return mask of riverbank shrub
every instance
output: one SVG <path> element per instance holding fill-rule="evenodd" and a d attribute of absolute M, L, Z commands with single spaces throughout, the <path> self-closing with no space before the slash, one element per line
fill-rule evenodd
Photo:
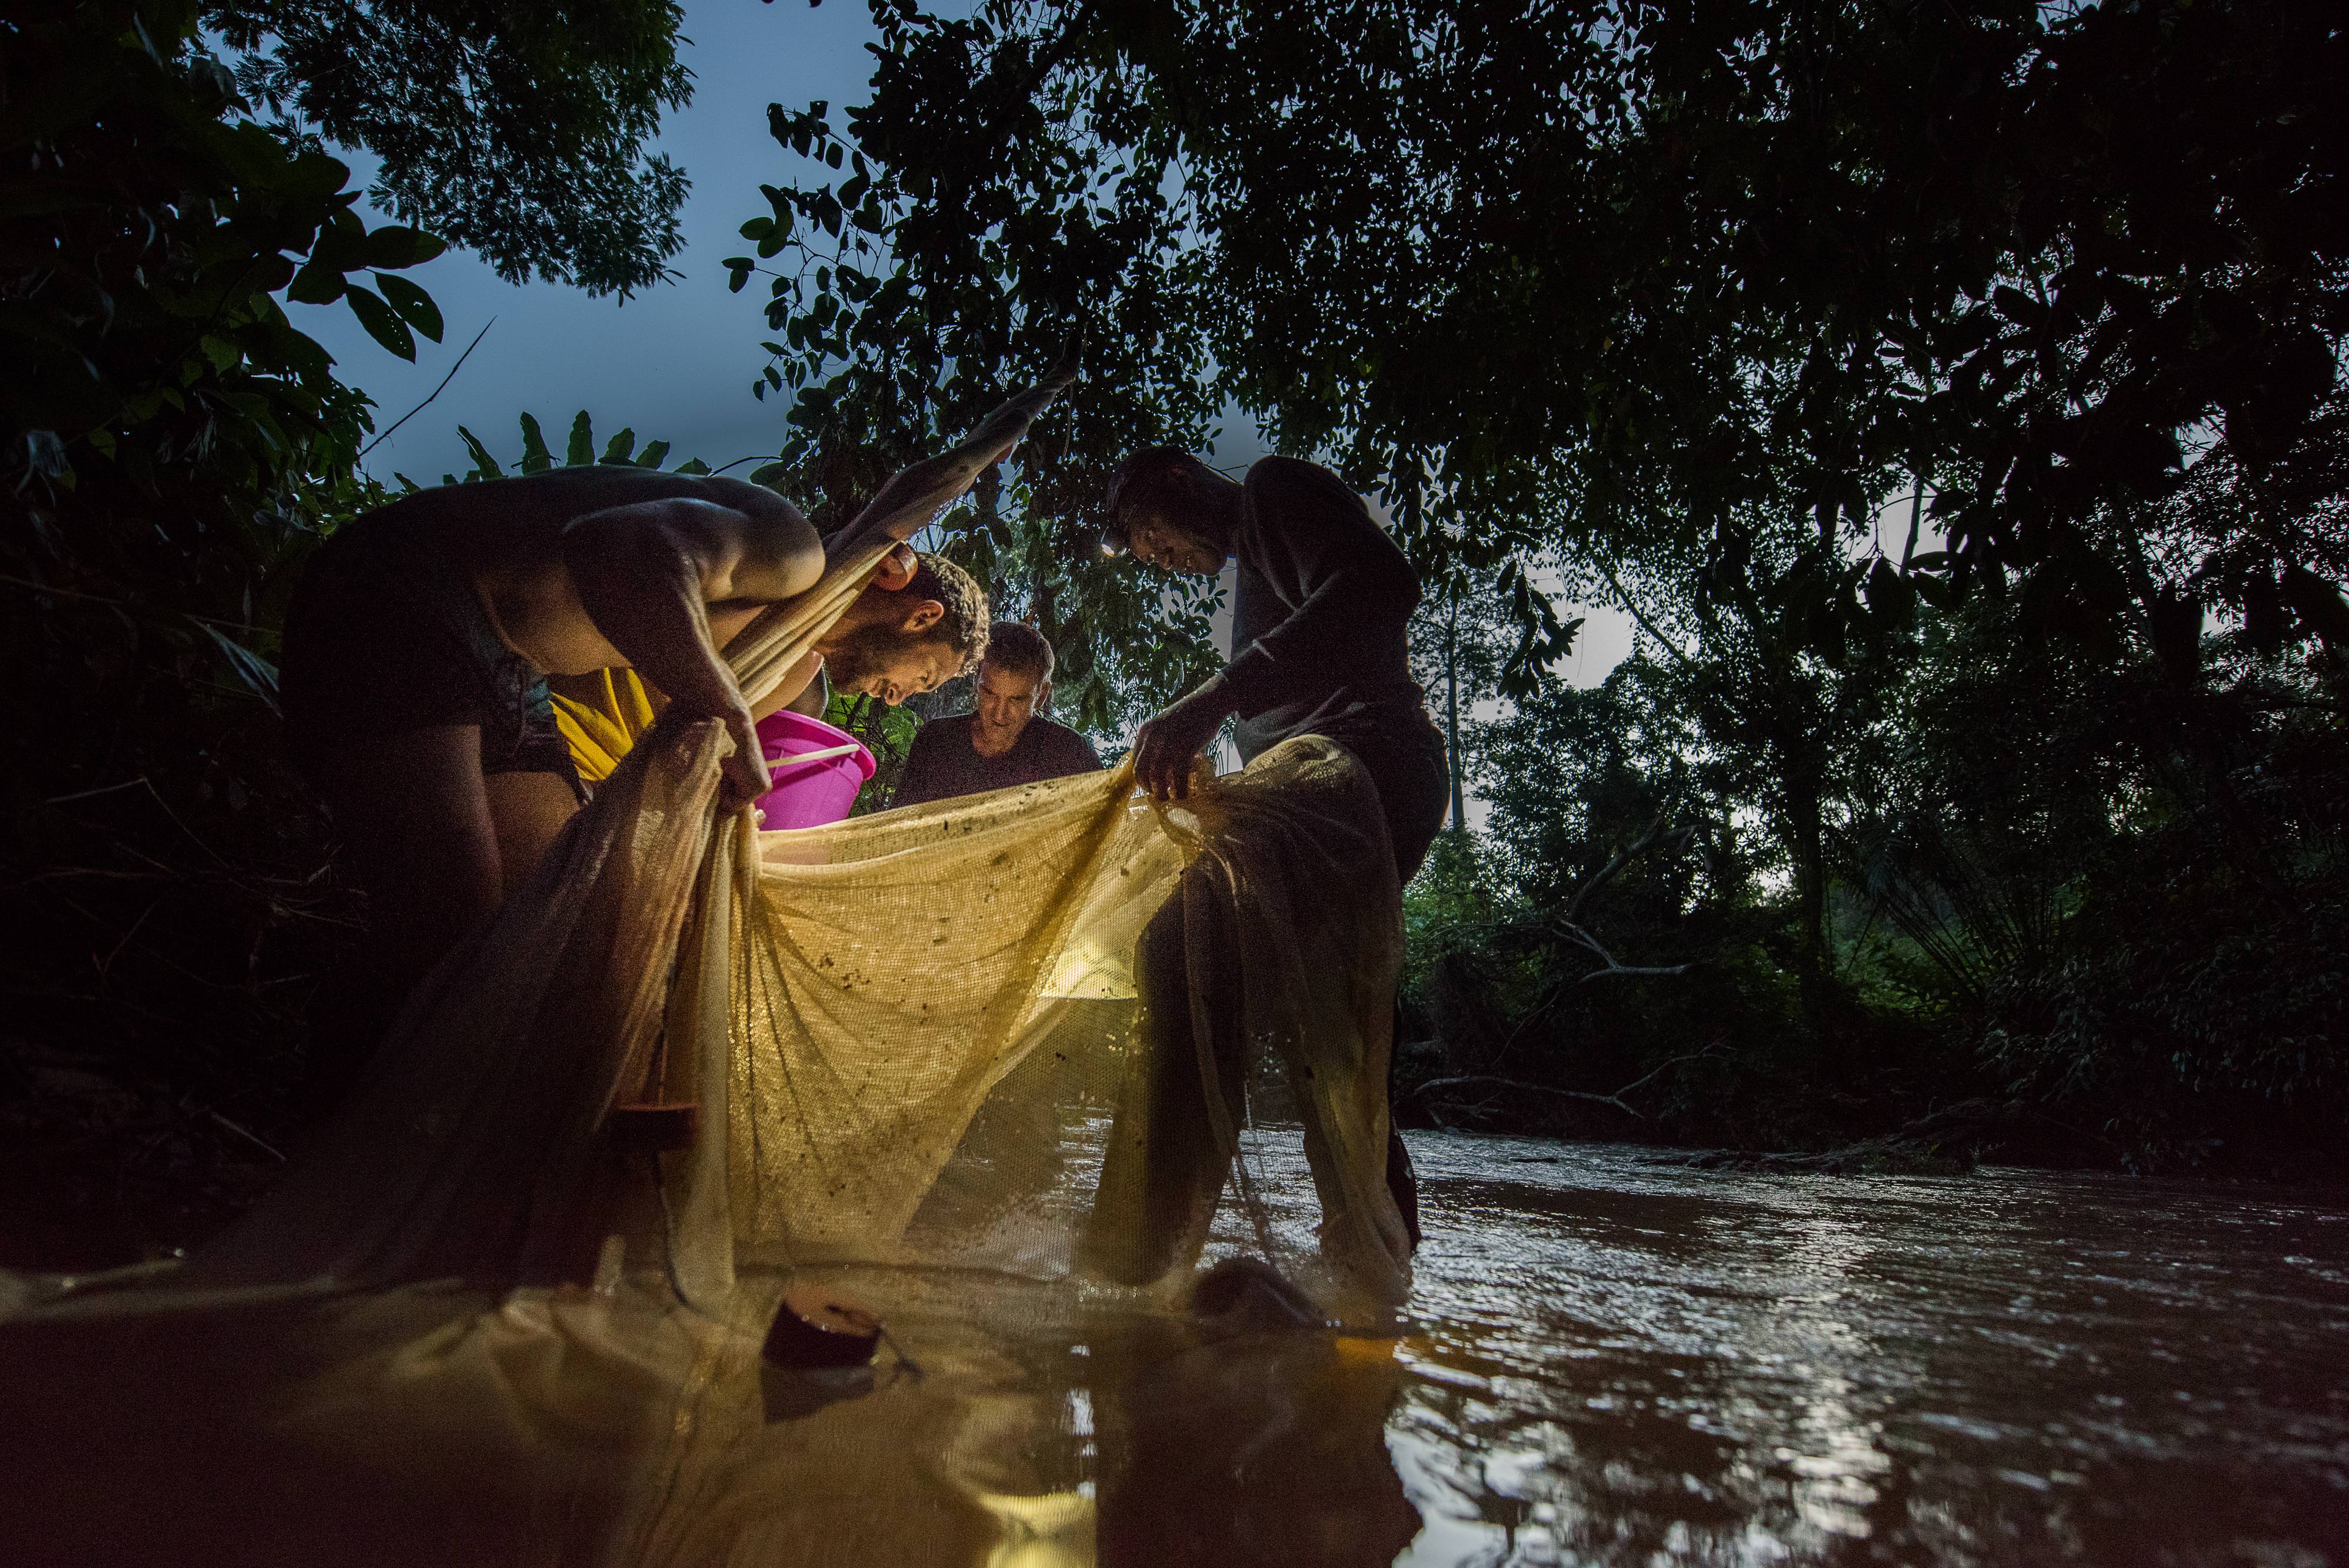
<path fill-rule="evenodd" d="M 2150 650 L 2097 659 L 2072 645 L 2018 637 L 2011 615 L 1982 606 L 1922 622 L 1882 701 L 1833 757 L 1825 814 L 1832 846 L 1825 994 L 1806 994 L 1804 913 L 1767 805 L 1651 655 L 1637 654 L 1592 691 L 1555 685 L 1471 730 L 1478 775 L 1492 811 L 1483 835 L 1454 838 L 1409 892 L 1413 1050 L 1402 1061 L 1412 1114 L 1478 1125 L 1786 1151 L 1881 1137 L 1967 1104 L 1984 1112 L 1939 1134 L 1985 1158 L 2277 1178 L 2344 1173 L 2334 1132 L 2348 1113 L 2340 913 L 2349 874 L 2343 786 L 2349 751 L 2326 665 L 2261 660 L 2231 631 L 2208 639 L 2209 679 L 2183 687 Z M 1417 1085 L 1471 1079 L 1431 1095 Z M 1685 965 L 1676 975 L 1619 972 Z"/>

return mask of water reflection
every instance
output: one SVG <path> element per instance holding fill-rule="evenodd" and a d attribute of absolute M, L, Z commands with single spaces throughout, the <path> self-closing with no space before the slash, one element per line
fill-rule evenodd
<path fill-rule="evenodd" d="M 1072 1304 L 1062 1293 L 995 1278 L 939 1279 L 846 1272 L 831 1282 L 885 1309 L 900 1352 L 866 1382 L 761 1368 L 748 1339 L 712 1341 L 682 1408 L 689 1411 L 621 1532 L 626 1563 L 967 1563 L 992 1568 L 1259 1563 L 1309 1568 L 1369 1568 L 1392 1562 L 1420 1525 L 1386 1450 L 1385 1427 L 1406 1376 L 1391 1341 L 1302 1332 L 1214 1338 L 1176 1317 Z M 755 1405 L 735 1390 L 746 1381 L 761 1387 Z"/>
<path fill-rule="evenodd" d="M 1640 1151 L 1440 1136 L 1416 1140 L 1428 1225 L 1407 1332 L 1399 1340 L 1297 1332 L 1214 1337 L 1197 1324 L 996 1276 L 853 1273 L 834 1282 L 885 1307 L 897 1346 L 869 1376 L 779 1374 L 758 1363 L 756 1338 L 669 1311 L 658 1289 L 488 1302 L 426 1293 L 360 1304 L 336 1327 L 380 1331 L 378 1355 L 329 1357 L 294 1398 L 249 1376 L 289 1363 L 303 1325 L 257 1317 L 0 1334 L 0 1558 L 11 1561 L 868 1564 L 1033 1568 L 1173 1564 L 2222 1563 L 2349 1568 L 2349 1215 L 2328 1202 L 2191 1186 L 1997 1171 L 1951 1180 L 1756 1177 L 1687 1170 Z M 752 1318 L 780 1282 L 751 1278 L 744 1304 Z"/>
<path fill-rule="evenodd" d="M 1402 1347 L 1413 1374 L 1392 1431 L 1408 1490 L 1429 1521 L 1404 1563 L 1897 1562 L 1925 1563 L 2344 1563 L 2349 1552 L 2349 1224 L 2336 1207 L 2185 1185 L 2005 1172 L 1947 1180 L 1723 1176 L 1683 1170 L 1640 1151 L 1437 1137 L 1417 1144 L 1433 1215 L 1417 1288 L 1424 1328 Z"/>

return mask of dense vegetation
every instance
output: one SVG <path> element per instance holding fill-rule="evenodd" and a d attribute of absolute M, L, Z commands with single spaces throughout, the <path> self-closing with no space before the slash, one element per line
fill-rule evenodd
<path fill-rule="evenodd" d="M 382 203 L 462 233 L 498 259 L 615 288 L 659 276 L 665 217 L 632 235 L 595 205 L 631 188 L 647 115 L 681 88 L 657 70 L 597 76 L 598 105 L 538 116 L 523 137 L 508 111 L 534 99 L 524 78 L 564 58 L 548 38 L 409 70 L 433 38 L 495 35 L 492 9 L 468 5 L 267 8 L 164 0 L 86 0 L 10 11 L 0 28 L 0 640 L 10 762 L 0 785 L 0 866 L 8 939 L 0 947 L 0 1167 L 11 1251 L 67 1263 L 135 1256 L 198 1232 L 265 1179 L 299 1126 L 303 1017 L 309 987 L 355 930 L 359 912 L 335 872 L 327 828 L 280 759 L 274 715 L 274 637 L 287 590 L 325 528 L 385 497 L 357 464 L 375 423 L 368 402 L 286 316 L 285 301 L 347 306 L 386 350 L 413 358 L 416 334 L 440 337 L 440 311 L 401 272 L 444 248 L 419 228 L 362 223 L 347 165 L 326 153 L 307 114 L 387 157 Z M 464 194 L 429 172 L 452 139 L 496 155 L 503 239 L 470 230 Z M 658 26 L 666 59 L 674 10 L 618 0 L 566 10 L 576 39 Z M 478 67 L 483 89 L 401 105 L 398 95 Z M 595 194 L 539 202 L 564 183 Z M 597 231 L 594 256 L 572 244 L 584 227 Z M 469 104 L 494 125 L 461 124 Z"/>
<path fill-rule="evenodd" d="M 1382 498 L 1430 587 L 1421 661 L 1485 827 L 1448 837 L 1413 893 L 1411 1115 L 1764 1148 L 1824 1148 L 1916 1128 L 1881 1158 L 1944 1151 L 2302 1175 L 2328 1166 L 2344 1110 L 2342 900 L 2349 410 L 2337 369 L 2349 315 L 2348 57 L 2337 8 L 2290 0 L 1596 5 L 1362 0 L 1311 7 L 989 2 L 961 16 L 887 0 L 868 102 L 772 110 L 780 162 L 730 273 L 765 295 L 756 396 L 789 400 L 791 440 L 761 475 L 829 520 L 1078 337 L 1089 369 L 949 546 L 1062 648 L 1059 715 L 1112 737 L 1213 666 L 1206 596 L 1093 558 L 1092 508 L 1109 464 L 1140 441 L 1203 442 L 1231 410 Z M 285 590 L 323 531 L 386 494 L 357 466 L 375 417 L 283 303 L 346 305 L 390 352 L 440 333 L 438 308 L 402 272 L 453 240 L 516 275 L 627 291 L 664 278 L 685 177 L 644 146 L 683 96 L 675 6 L 83 0 L 0 19 L 1 635 L 8 659 L 0 1092 L 15 1210 L 57 1224 L 9 1248 L 65 1262 L 136 1255 L 190 1234 L 261 1180 L 295 1134 L 305 993 L 360 915 L 335 875 L 330 834 L 277 759 L 272 656 Z M 1571 601 L 1619 607 L 1641 628 L 1637 653 L 1592 691 L 1562 683 Z M 380 156 L 375 203 L 404 222 L 368 229 L 329 140 Z M 556 461 L 527 423 L 520 466 Z"/>
<path fill-rule="evenodd" d="M 2326 1160 L 2344 1102 L 2339 902 L 2349 411 L 2336 371 L 2349 310 L 2349 114 L 2333 86 L 2349 54 L 2337 9 L 2289 0 L 1537 5 L 1379 0 L 1312 7 L 1081 6 L 997 0 L 964 16 L 876 5 L 884 43 L 867 103 L 772 113 L 778 140 L 819 162 L 815 179 L 768 188 L 734 282 L 763 276 L 775 327 L 762 385 L 794 394 L 795 450 L 822 463 L 932 439 L 1073 327 L 1087 335 L 1092 374 L 1038 443 L 1000 534 L 1050 572 L 1046 629 L 1114 649 L 1149 641 L 1152 607 L 1073 551 L 1105 467 L 1138 440 L 1195 440 L 1214 409 L 1244 409 L 1280 451 L 1324 457 L 1386 502 L 1433 590 L 1422 645 L 1439 702 L 1468 686 L 1462 755 L 1492 808 L 1488 834 L 1448 845 L 1413 894 L 1416 1110 L 1435 1116 L 1772 1147 L 1821 1146 L 1919 1125 L 1919 1149 L 2286 1171 Z M 1552 672 L 1577 632 L 1537 584 L 1633 617 L 1640 650 L 1598 692 L 1568 691 Z"/>

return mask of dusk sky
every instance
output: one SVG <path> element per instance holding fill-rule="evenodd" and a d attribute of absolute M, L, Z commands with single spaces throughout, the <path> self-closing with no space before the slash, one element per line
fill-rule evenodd
<path fill-rule="evenodd" d="M 797 160 L 767 134 L 766 106 L 828 99 L 836 109 L 860 97 L 872 63 L 864 47 L 874 36 L 866 6 L 840 0 L 812 9 L 802 0 L 705 0 L 688 8 L 684 59 L 696 77 L 693 102 L 667 117 L 658 145 L 689 173 L 693 188 L 681 217 L 687 247 L 669 263 L 682 277 L 625 302 L 546 283 L 509 286 L 471 253 L 454 250 L 409 275 L 433 295 L 448 323 L 441 344 L 420 343 L 416 364 L 401 361 L 367 338 L 346 306 L 292 306 L 297 322 L 334 353 L 343 376 L 375 398 L 380 431 L 429 395 L 486 322 L 496 323 L 447 390 L 370 454 L 367 469 L 388 481 L 395 470 L 428 484 L 471 467 L 456 427 L 466 425 L 505 462 L 520 454 L 519 413 L 535 413 L 558 451 L 576 410 L 588 410 L 600 441 L 624 426 L 672 443 L 671 464 L 693 455 L 714 466 L 778 448 L 783 404 L 753 400 L 749 386 L 765 359 L 756 344 L 767 336 L 758 289 L 730 295 L 721 258 L 744 252 L 739 223 L 767 210 L 758 184 L 781 182 Z M 363 180 L 372 160 L 344 151 Z"/>

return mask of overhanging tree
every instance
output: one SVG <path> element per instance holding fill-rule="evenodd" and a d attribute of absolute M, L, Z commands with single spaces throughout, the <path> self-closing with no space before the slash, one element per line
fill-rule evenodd
<path fill-rule="evenodd" d="M 1024 323 L 1081 313 L 1101 325 L 1097 378 L 1157 411 L 1187 372 L 1257 417 L 1282 450 L 1335 454 L 1353 481 L 1385 492 L 1423 564 L 1496 574 L 1557 546 L 1588 508 L 1640 507 L 1651 526 L 1703 538 L 1729 506 L 1761 502 L 1811 517 L 1831 555 L 1868 530 L 1884 495 L 1925 485 L 1946 544 L 1828 600 L 1856 617 L 1912 587 L 1935 597 L 2021 583 L 2044 624 L 2094 638 L 2179 624 L 2194 603 L 2255 618 L 2270 646 L 2337 642 L 2344 625 L 2337 342 L 2349 321 L 2341 28 L 2332 9 L 2292 0 L 2152 0 L 2059 10 L 2029 4 L 1443 5 L 1382 0 L 1317 7 L 1089 6 L 997 0 L 963 19 L 876 5 L 884 38 L 872 98 L 837 139 L 822 119 L 778 115 L 789 136 L 843 157 L 839 175 L 778 191 L 750 236 L 777 254 L 818 225 L 872 238 L 869 260 L 788 280 L 792 306 L 840 328 L 778 345 L 776 380 L 799 389 L 812 430 L 891 375 L 910 409 L 1001 374 Z M 1576 475 L 1574 515 L 1553 505 L 1558 472 Z"/>

